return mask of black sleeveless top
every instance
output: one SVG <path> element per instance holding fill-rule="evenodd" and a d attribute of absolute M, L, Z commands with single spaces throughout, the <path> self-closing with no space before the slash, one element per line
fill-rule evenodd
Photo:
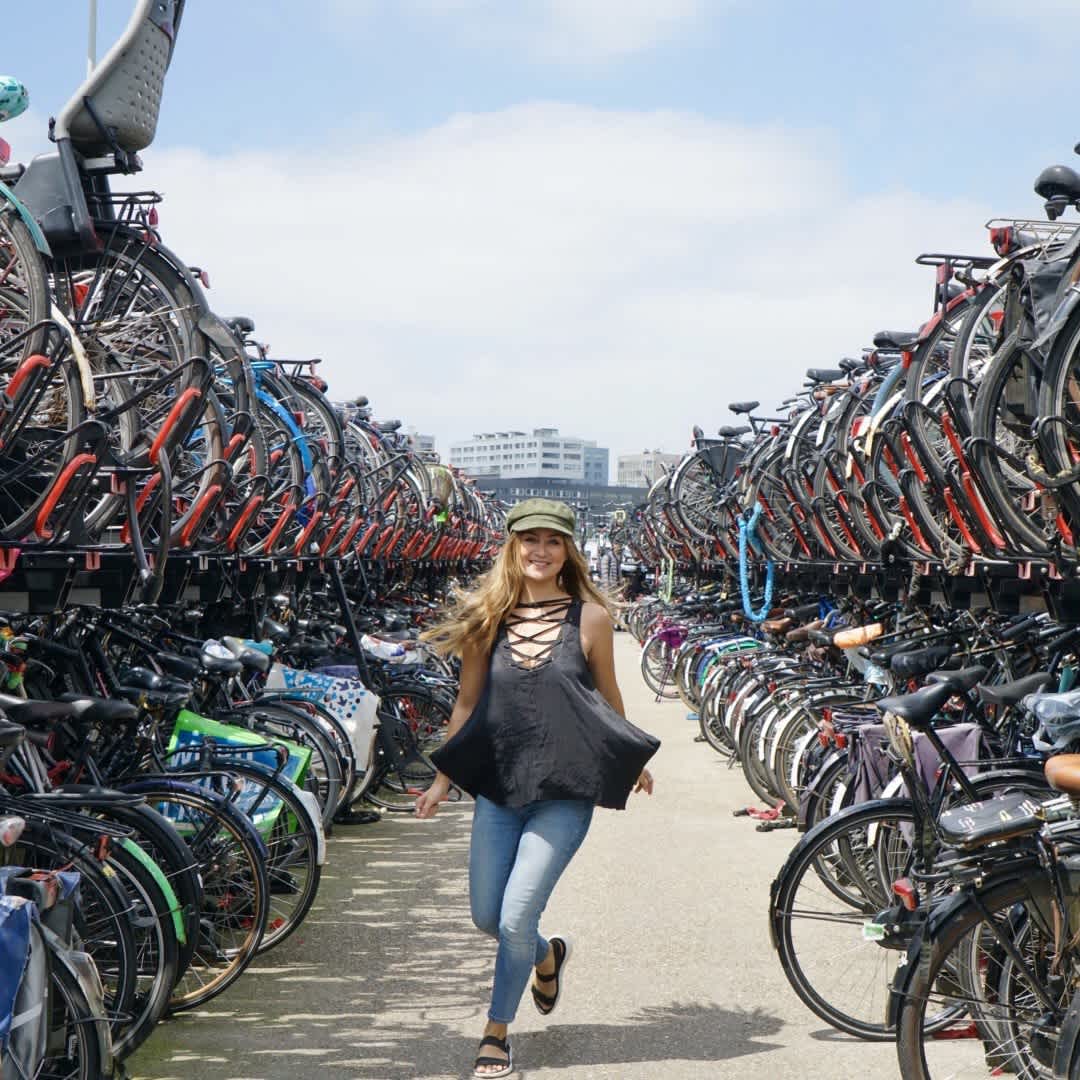
<path fill-rule="evenodd" d="M 602 807 L 622 809 L 641 771 L 661 743 L 620 716 L 596 688 L 583 653 L 580 634 L 581 602 L 574 598 L 520 606 L 543 611 L 539 617 L 524 618 L 511 614 L 498 632 L 490 657 L 487 680 L 478 704 L 458 733 L 430 755 L 433 763 L 456 784 L 473 796 L 481 795 L 502 806 L 517 807 L 539 800 L 584 799 Z M 536 623 L 540 629 L 526 636 L 515 629 L 518 623 Z M 537 646 L 538 652 L 525 647 L 525 642 Z"/>

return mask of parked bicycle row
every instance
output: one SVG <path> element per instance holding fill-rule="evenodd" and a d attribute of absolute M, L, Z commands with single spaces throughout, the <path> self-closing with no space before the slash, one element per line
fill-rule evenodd
<path fill-rule="evenodd" d="M 502 511 L 461 475 L 415 450 L 397 421 L 377 421 L 366 398 L 336 403 L 316 361 L 279 360 L 257 338 L 250 318 L 216 316 L 206 298 L 210 278 L 162 243 L 157 193 L 112 190 L 113 178 L 140 172 L 139 153 L 151 143 L 184 0 L 136 0 L 129 26 L 50 124 L 51 151 L 18 166 L 0 140 L 0 577 L 0 607 L 30 607 L 0 616 L 0 1005 L 0 1070 L 6 1076 L 101 1078 L 132 1053 L 165 1014 L 203 1006 L 235 981 L 255 957 L 290 938 L 316 900 L 332 828 L 372 820 L 373 812 L 408 812 L 435 775 L 425 753 L 441 737 L 457 692 L 455 669 L 414 641 L 438 590 L 485 560 L 502 535 Z M 123 576 L 106 606 L 72 605 L 77 575 Z M 26 109 L 27 91 L 14 79 L 0 79 L 0 121 Z"/>
<path fill-rule="evenodd" d="M 176 255 L 162 243 L 156 192 L 112 192 L 111 178 L 140 170 L 138 153 L 153 140 L 163 82 L 177 37 L 184 0 L 138 1 L 126 31 L 61 111 L 50 128 L 54 148 L 27 164 L 0 164 L 0 543 L 20 548 L 112 550 L 132 556 L 149 600 L 157 594 L 169 553 L 248 558 L 366 559 L 392 563 L 481 561 L 501 533 L 501 514 L 464 476 L 415 452 L 397 421 L 377 421 L 366 398 L 335 404 L 315 360 L 277 360 L 254 337 L 254 323 L 245 317 L 218 318 L 207 301 L 208 273 Z M 0 120 L 26 108 L 26 90 L 11 78 L 0 81 Z M 127 80 L 157 82 L 139 96 L 123 92 Z M 147 51 L 161 56 L 161 65 L 149 74 L 139 67 Z"/>
<path fill-rule="evenodd" d="M 382 597 L 377 607 L 347 607 L 339 624 L 326 616 L 332 597 L 314 588 L 301 595 L 273 597 L 262 603 L 113 610 L 75 607 L 49 617 L 9 614 L 0 618 L 0 671 L 7 692 L 0 696 L 0 895 L 0 942 L 28 958 L 41 949 L 55 954 L 51 965 L 28 959 L 6 966 L 0 978 L 0 1005 L 21 1020 L 0 1039 L 5 1076 L 99 1077 L 141 1045 L 164 1014 L 203 1006 L 233 983 L 256 957 L 282 943 L 300 926 L 316 899 L 332 827 L 366 820 L 364 806 L 411 813 L 416 795 L 435 778 L 425 751 L 441 739 L 456 695 L 456 673 L 414 638 L 435 605 L 419 595 Z M 40 918 L 27 917 L 26 899 L 38 903 Z"/>
<path fill-rule="evenodd" d="M 1043 197 L 1048 220 L 990 220 L 987 254 L 928 253 L 915 260 L 934 272 L 933 308 L 921 326 L 909 332 L 881 331 L 869 348 L 835 366 L 809 368 L 804 385 L 768 417 L 754 400 L 732 403 L 738 423 L 709 438 L 696 428 L 693 452 L 652 486 L 634 541 L 653 562 L 736 565 L 740 558 L 740 529 L 750 528 L 747 560 L 754 563 L 939 563 L 955 575 L 979 562 L 1044 560 L 1063 576 L 1075 573 L 1080 512 L 1080 441 L 1075 390 L 1080 372 L 1080 308 L 1073 283 L 1080 265 L 1080 232 L 1060 214 L 1080 202 L 1080 175 L 1064 165 L 1040 173 L 1034 189 Z"/>
<path fill-rule="evenodd" d="M 705 588 L 666 604 L 654 598 L 630 608 L 626 623 L 643 644 L 642 673 L 656 693 L 681 698 L 698 722 L 701 742 L 743 773 L 758 805 L 738 810 L 764 832 L 789 827 L 802 834 L 771 887 L 770 930 L 785 975 L 807 1008 L 841 1032 L 868 1040 L 896 1040 L 902 1077 L 1080 1077 L 1075 1008 L 1080 963 L 1076 900 L 1080 891 L 1080 691 L 1074 689 L 1080 645 L 1080 627 L 1055 623 L 1046 613 L 1016 616 L 945 609 L 905 609 L 896 604 L 787 595 L 760 625 L 747 619 L 739 604 Z"/>

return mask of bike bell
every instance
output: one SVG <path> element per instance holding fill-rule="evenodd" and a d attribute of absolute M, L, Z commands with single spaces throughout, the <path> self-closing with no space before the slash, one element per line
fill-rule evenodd
<path fill-rule="evenodd" d="M 29 104 L 29 96 L 25 85 L 15 78 L 8 76 L 0 76 L 0 122 L 12 119 L 24 112 Z"/>

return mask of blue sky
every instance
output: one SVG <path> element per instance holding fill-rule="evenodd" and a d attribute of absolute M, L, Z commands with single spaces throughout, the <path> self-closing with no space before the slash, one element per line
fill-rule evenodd
<path fill-rule="evenodd" d="M 1044 165 L 1073 158 L 1080 7 L 1064 0 L 875 4 L 713 0 L 314 0 L 304 3 L 189 0 L 157 132 L 140 183 L 164 190 L 163 229 L 166 243 L 212 271 L 212 301 L 226 312 L 249 310 L 280 353 L 325 356 L 324 372 L 341 395 L 367 392 L 384 415 L 400 415 L 447 441 L 476 429 L 553 424 L 611 445 L 614 452 L 685 445 L 690 424 L 724 424 L 726 400 L 749 396 L 775 401 L 797 385 L 800 371 L 857 351 L 880 325 L 915 326 L 923 316 L 932 283 L 911 262 L 919 250 L 956 246 L 985 252 L 982 223 L 990 214 L 1040 215 L 1030 182 Z M 86 34 L 84 0 L 24 5 L 5 25 L 6 70 L 29 83 L 33 113 L 2 131 L 19 154 L 31 149 L 82 73 Z M 100 0 L 101 52 L 127 18 L 128 0 Z"/>

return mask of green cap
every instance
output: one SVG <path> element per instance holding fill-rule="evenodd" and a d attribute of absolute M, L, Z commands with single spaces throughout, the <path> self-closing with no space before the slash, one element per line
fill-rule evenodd
<path fill-rule="evenodd" d="M 576 520 L 573 510 L 563 502 L 541 498 L 531 498 L 514 505 L 507 515 L 506 522 L 508 533 L 516 533 L 532 529 L 547 528 L 574 537 Z"/>

